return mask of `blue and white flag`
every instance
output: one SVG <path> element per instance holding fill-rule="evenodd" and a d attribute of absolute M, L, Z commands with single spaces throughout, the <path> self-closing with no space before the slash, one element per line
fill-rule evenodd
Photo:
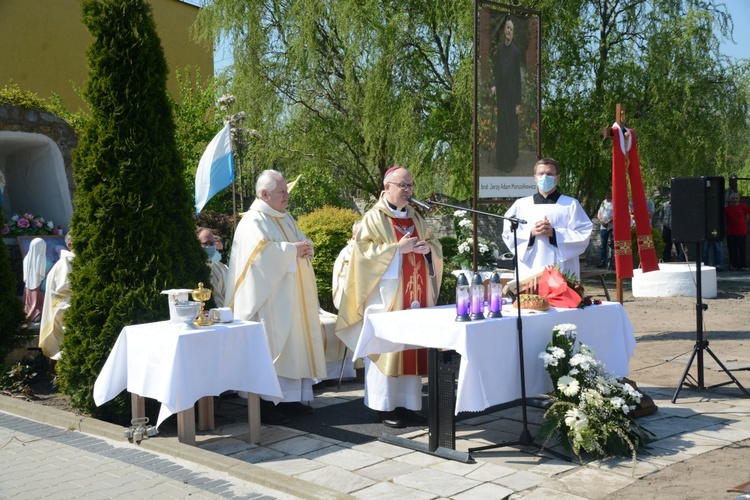
<path fill-rule="evenodd" d="M 196 213 L 200 213 L 203 208 L 213 196 L 231 184 L 234 179 L 234 170 L 231 137 L 230 127 L 228 121 L 224 127 L 210 142 L 200 160 L 195 179 L 195 201 Z"/>

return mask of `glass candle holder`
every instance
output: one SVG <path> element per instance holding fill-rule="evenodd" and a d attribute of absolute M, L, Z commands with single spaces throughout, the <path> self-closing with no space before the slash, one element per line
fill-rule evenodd
<path fill-rule="evenodd" d="M 489 310 L 488 317 L 493 318 L 498 318 L 502 317 L 502 308 L 503 302 L 502 285 L 499 274 L 494 272 L 490 280 L 489 291 Z"/>
<path fill-rule="evenodd" d="M 462 272 L 457 279 L 456 294 L 456 313 L 457 315 L 455 321 L 461 322 L 470 321 L 471 319 L 469 315 L 470 309 L 470 289 L 468 281 L 465 275 Z"/>
<path fill-rule="evenodd" d="M 472 279 L 472 283 L 470 287 L 470 294 L 471 298 L 470 309 L 470 316 L 471 320 L 485 319 L 484 312 L 484 286 L 481 275 L 479 273 L 475 273 Z"/>

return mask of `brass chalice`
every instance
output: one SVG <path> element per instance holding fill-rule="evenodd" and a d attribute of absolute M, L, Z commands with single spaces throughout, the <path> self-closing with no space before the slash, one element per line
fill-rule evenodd
<path fill-rule="evenodd" d="M 200 312 L 194 323 L 197 326 L 208 326 L 213 325 L 213 321 L 205 316 L 204 315 L 204 303 L 210 299 L 211 295 L 211 290 L 203 287 L 203 283 L 200 281 L 198 288 L 191 291 L 191 293 L 193 300 L 200 302 Z"/>

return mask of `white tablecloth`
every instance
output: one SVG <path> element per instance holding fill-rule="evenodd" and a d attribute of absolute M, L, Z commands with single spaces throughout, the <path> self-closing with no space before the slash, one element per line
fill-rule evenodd
<path fill-rule="evenodd" d="M 162 403 L 157 423 L 157 427 L 170 415 L 193 407 L 196 401 L 205 396 L 216 396 L 227 390 L 248 391 L 279 401 L 282 395 L 261 323 L 235 320 L 231 323 L 215 325 L 192 330 L 184 330 L 167 321 L 125 327 L 120 334 L 94 385 L 94 401 L 99 406 L 110 400 L 126 389 L 132 393 L 157 400 Z"/>
<path fill-rule="evenodd" d="M 516 310 L 507 306 L 503 311 L 503 318 L 466 322 L 456 322 L 455 306 L 442 306 L 369 315 L 364 324 L 362 333 L 354 355 L 355 359 L 371 354 L 393 352 L 416 347 L 428 347 L 454 350 L 461 355 L 456 402 L 456 413 L 463 411 L 481 411 L 491 406 L 515 400 L 521 397 L 521 392 Z M 629 372 L 629 361 L 635 349 L 635 339 L 632 326 L 621 304 L 613 301 L 580 309 L 555 309 L 542 313 L 531 313 L 524 310 L 522 317 L 526 395 L 531 396 L 550 392 L 552 385 L 539 354 L 545 350 L 555 324 L 570 323 L 577 325 L 578 340 L 592 347 L 609 372 L 617 376 L 627 376 Z"/>

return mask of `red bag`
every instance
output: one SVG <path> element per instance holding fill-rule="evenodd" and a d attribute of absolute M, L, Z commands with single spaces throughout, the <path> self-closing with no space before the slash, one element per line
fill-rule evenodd
<path fill-rule="evenodd" d="M 554 307 L 569 308 L 577 308 L 582 301 L 581 296 L 574 290 L 569 287 L 566 280 L 559 270 L 551 266 L 546 266 L 539 280 L 538 291 L 539 295 L 546 298 L 549 304 Z"/>

